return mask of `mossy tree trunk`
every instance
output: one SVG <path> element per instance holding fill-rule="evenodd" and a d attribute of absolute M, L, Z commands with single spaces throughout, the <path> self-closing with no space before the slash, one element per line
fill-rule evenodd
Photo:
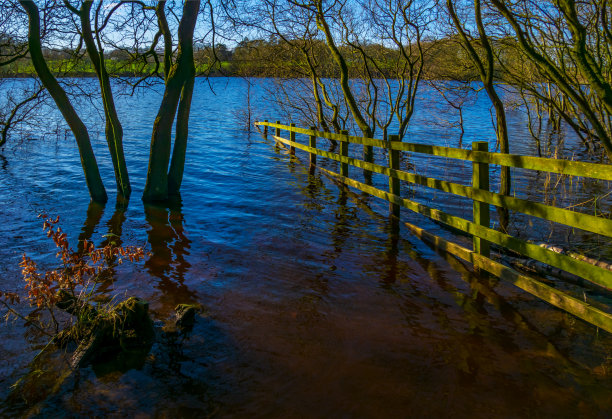
<path fill-rule="evenodd" d="M 70 102 L 64 90 L 50 71 L 44 58 L 42 52 L 40 33 L 40 15 L 38 7 L 34 1 L 20 0 L 19 2 L 28 15 L 29 23 L 28 40 L 30 55 L 35 70 L 43 85 L 47 89 L 74 135 L 76 140 L 87 185 L 91 198 L 98 202 L 107 202 L 107 195 L 100 174 L 87 129 Z"/>
<path fill-rule="evenodd" d="M 173 152 L 168 175 L 168 193 L 171 195 L 179 195 L 183 177 L 186 154 L 188 134 L 188 124 L 194 87 L 195 77 L 195 66 L 193 72 L 184 85 L 182 91 L 178 108 L 176 130 Z"/>
<path fill-rule="evenodd" d="M 536 33 L 540 30 L 537 26 L 541 19 L 537 14 L 531 16 L 518 13 L 511 3 L 500 0 L 490 0 L 492 4 L 514 31 L 518 44 L 527 57 L 548 80 L 579 110 L 579 114 L 566 117 L 561 113 L 567 123 L 574 127 L 579 126 L 571 120 L 577 118 L 588 121 L 586 131 L 599 140 L 610 160 L 612 160 L 612 134 L 609 128 L 610 114 L 612 110 L 612 87 L 605 74 L 605 63 L 608 59 L 596 64 L 592 53 L 587 49 L 586 30 L 578 18 L 575 2 L 570 0 L 556 0 L 552 3 L 562 12 L 564 20 L 572 37 L 564 42 L 569 59 L 557 60 L 547 52 L 547 45 L 536 38 L 533 34 L 534 28 Z M 610 43 L 610 36 L 608 35 L 592 46 L 599 48 Z M 606 32 L 606 5 L 608 1 L 601 2 L 604 20 L 603 25 Z M 554 25 L 565 34 L 561 20 L 557 20 Z M 586 94 L 585 86 L 594 93 L 593 98 Z M 579 78 L 575 70 L 579 70 Z"/>
<path fill-rule="evenodd" d="M 452 0 L 447 0 L 447 8 L 454 24 L 459 33 L 463 47 L 468 54 L 472 62 L 476 67 L 485 90 L 495 109 L 496 121 L 496 136 L 499 147 L 501 153 L 509 153 L 509 140 L 505 110 L 504 105 L 497 92 L 494 85 L 494 60 L 493 49 L 485 30 L 482 18 L 481 0 L 474 0 L 474 10 L 475 20 L 479 36 L 478 40 L 480 45 L 484 51 L 484 59 L 480 56 L 460 21 L 455 10 Z M 510 195 L 511 187 L 511 175 L 510 168 L 502 165 L 500 177 L 500 188 L 499 193 L 505 195 Z M 500 225 L 502 231 L 507 231 L 509 222 L 509 212 L 506 208 L 497 207 Z"/>
<path fill-rule="evenodd" d="M 188 125 L 195 74 L 195 68 L 193 52 L 193 35 L 200 5 L 200 0 L 185 1 L 178 31 L 178 48 L 176 61 L 167 73 L 166 85 L 163 98 L 154 123 L 151 144 L 147 177 L 143 198 L 144 201 L 162 201 L 167 199 L 169 194 L 177 194 L 181 183 L 185 158 Z M 172 157 L 173 163 L 169 173 L 169 167 L 172 144 L 172 129 L 177 109 L 179 108 L 175 146 L 177 149 Z M 158 19 L 162 20 L 166 16 L 158 13 Z M 165 65 L 169 64 L 165 59 Z"/>
<path fill-rule="evenodd" d="M 103 49 L 99 38 L 99 34 L 96 30 L 95 39 L 91 27 L 90 12 L 93 2 L 92 0 L 87 0 L 83 2 L 80 10 L 76 11 L 80 19 L 81 25 L 82 35 L 86 48 L 88 54 L 94 67 L 100 86 L 103 101 L 104 111 L 106 121 L 105 132 L 108 145 L 113 164 L 118 193 L 127 199 L 131 193 L 131 188 L 129 178 L 123 147 L 123 128 L 118 116 L 110 83 L 110 78 L 105 65 Z"/>
<path fill-rule="evenodd" d="M 327 46 L 334 60 L 338 66 L 340 73 L 340 86 L 347 106 L 350 111 L 352 116 L 364 137 L 372 137 L 373 132 L 372 128 L 365 119 L 357 103 L 350 85 L 349 71 L 347 63 L 344 57 L 337 46 L 333 36 L 332 31 L 327 21 L 322 0 L 316 0 L 316 23 L 320 31 L 324 34 Z M 373 151 L 371 146 L 364 146 L 364 160 L 367 162 L 373 162 Z"/>

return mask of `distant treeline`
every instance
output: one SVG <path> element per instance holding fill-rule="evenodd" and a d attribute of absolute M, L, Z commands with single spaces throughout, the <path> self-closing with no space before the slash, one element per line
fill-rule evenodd
<path fill-rule="evenodd" d="M 260 39 L 251 40 L 245 39 L 232 49 L 223 44 L 196 47 L 194 54 L 197 76 L 279 77 L 286 78 L 311 77 L 304 55 L 285 42 L 275 39 L 266 40 Z M 455 37 L 423 42 L 424 60 L 423 78 L 442 80 L 446 79 L 467 81 L 478 80 L 478 73 Z M 161 75 L 163 66 L 150 56 L 145 59 L 141 53 L 122 50 L 115 50 L 105 53 L 106 67 L 110 75 L 121 77 L 137 77 Z M 87 55 L 75 55 L 74 51 L 44 49 L 43 53 L 50 69 L 57 77 L 96 77 L 95 69 Z M 390 78 L 397 73 L 397 50 L 378 44 L 371 44 L 362 47 L 368 55 L 376 60 L 376 65 L 373 71 Z M 314 48 L 320 77 L 336 78 L 340 76 L 338 67 L 335 63 L 324 41 L 315 41 Z M 0 77 L 31 77 L 36 75 L 31 59 L 27 56 L 0 68 Z M 361 72 L 360 53 L 349 46 L 340 47 L 350 64 L 351 76 L 359 77 Z M 506 56 L 506 63 L 511 66 L 516 64 L 510 48 L 504 48 L 504 44 L 499 44 L 497 56 Z M 159 51 L 159 56 L 163 56 L 163 51 Z"/>
<path fill-rule="evenodd" d="M 304 54 L 286 43 L 275 40 L 247 40 L 242 42 L 232 51 L 228 66 L 233 75 L 253 77 L 310 77 L 311 73 Z M 423 79 L 446 79 L 467 81 L 478 80 L 478 73 L 455 37 L 422 42 L 424 68 L 423 69 Z M 341 53 L 346 58 L 350 76 L 356 78 L 364 76 L 364 56 L 368 56 L 368 61 L 376 63 L 368 68 L 374 77 L 381 76 L 391 78 L 398 73 L 398 66 L 403 66 L 405 62 L 398 62 L 397 48 L 390 48 L 379 44 L 371 43 L 354 48 L 350 46 L 339 46 Z M 316 57 L 319 76 L 329 78 L 340 78 L 340 70 L 324 41 L 308 40 L 313 51 L 312 55 Z M 498 46 L 498 55 L 503 55 L 503 44 Z M 417 55 L 416 45 L 411 54 Z M 507 59 L 512 60 L 510 55 Z"/>

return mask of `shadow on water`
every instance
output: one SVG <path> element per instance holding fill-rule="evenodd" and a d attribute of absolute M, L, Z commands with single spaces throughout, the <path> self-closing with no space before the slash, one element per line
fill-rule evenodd
<path fill-rule="evenodd" d="M 314 210 L 319 212 L 323 210 L 324 208 L 320 201 L 324 192 L 324 184 L 319 176 L 309 170 L 307 181 L 301 191 L 303 195 L 307 198 L 307 200 L 304 205 L 305 209 Z"/>
<path fill-rule="evenodd" d="M 594 368 L 575 359 L 555 342 L 555 333 L 544 331 L 504 297 L 498 289 L 500 280 L 484 275 L 477 275 L 452 256 L 443 252 L 438 252 L 440 256 L 464 282 L 468 287 L 457 284 L 448 275 L 448 270 L 441 266 L 439 260 L 425 257 L 407 241 L 401 238 L 399 219 L 392 217 L 387 219 L 384 230 L 386 239 L 381 253 L 374 256 L 368 270 L 380 272 L 381 284 L 382 288 L 403 298 L 406 304 L 403 310 L 409 323 L 415 316 L 415 311 L 419 309 L 412 304 L 416 293 L 418 299 L 428 301 L 434 307 L 438 307 L 435 317 L 438 328 L 451 336 L 456 344 L 453 349 L 453 359 L 446 360 L 455 364 L 460 382 L 466 385 L 476 385 L 482 374 L 483 357 L 488 357 L 482 350 L 488 347 L 490 342 L 494 342 L 510 356 L 523 350 L 525 346 L 541 347 L 543 342 L 546 349 L 540 356 L 564 366 L 568 376 L 550 377 L 555 380 L 566 380 L 578 382 L 583 391 L 588 392 L 598 388 L 599 383 L 596 377 L 585 376 L 585 371 L 590 371 Z M 448 315 L 447 302 L 439 301 L 416 289 L 411 294 L 404 297 L 402 289 L 393 285 L 397 282 L 410 277 L 409 267 L 399 257 L 401 253 L 406 254 L 425 271 L 433 283 L 448 296 L 460 310 L 462 322 L 467 330 L 455 330 L 455 320 Z M 356 206 L 374 218 L 382 221 L 386 217 L 373 211 L 358 193 L 348 192 L 348 196 Z M 505 333 L 499 323 L 498 316 L 513 325 L 516 333 Z M 340 193 L 338 212 L 343 215 L 347 201 Z M 342 237 L 342 223 L 337 223 L 334 229 L 336 240 Z"/>
<path fill-rule="evenodd" d="M 123 242 L 122 237 L 122 230 L 123 224 L 126 219 L 125 214 L 130 200 L 118 196 L 115 205 L 115 209 L 111 217 L 106 224 L 106 233 L 102 235 L 102 239 L 96 247 L 101 248 L 109 245 L 118 246 L 122 246 Z M 98 237 L 94 237 L 94 234 L 99 227 L 101 221 L 104 215 L 106 205 L 91 201 L 88 206 L 86 213 L 86 217 L 78 237 L 78 242 L 77 251 L 82 254 L 84 251 L 84 241 L 96 243 Z M 114 256 L 109 262 L 108 268 L 103 274 L 97 290 L 99 294 L 102 294 L 111 291 L 111 287 L 117 276 L 116 268 L 118 267 Z"/>
<path fill-rule="evenodd" d="M 115 209 L 112 216 L 106 223 L 107 231 L 102 237 L 104 237 L 99 246 L 102 247 L 112 243 L 116 246 L 121 246 L 123 242 L 121 237 L 123 224 L 126 219 L 125 214 L 129 204 L 129 200 L 118 196 L 115 205 Z M 78 237 L 79 243 L 78 251 L 82 252 L 83 240 L 90 241 L 94 239 L 93 235 L 102 220 L 106 208 L 106 204 L 102 204 L 91 201 L 88 206 L 86 213 L 86 217 Z"/>
<path fill-rule="evenodd" d="M 126 212 L 129 204 L 129 200 L 118 196 L 113 214 L 106 224 L 107 228 L 107 233 L 101 245 L 104 246 L 111 243 L 117 246 L 122 246 L 123 242 L 122 237 L 123 229 L 123 225 L 126 219 Z"/>
<path fill-rule="evenodd" d="M 485 273 L 476 274 L 467 268 L 463 263 L 448 253 L 436 250 L 439 255 L 458 273 L 468 286 L 465 290 L 447 280 L 434 261 L 422 258 L 416 251 L 409 252 L 411 257 L 418 261 L 427 271 L 432 279 L 453 298 L 462 311 L 468 333 L 467 337 L 456 332 L 451 328 L 449 318 L 439 322 L 450 333 L 457 333 L 456 340 L 464 342 L 459 346 L 466 348 L 459 360 L 462 381 L 466 384 L 476 382 L 481 362 L 479 352 L 491 341 L 498 341 L 499 347 L 511 356 L 522 351 L 525 346 L 533 345 L 537 346 L 545 344 L 545 352 L 540 355 L 563 366 L 567 374 L 567 378 L 571 384 L 578 383 L 584 398 L 589 393 L 602 393 L 596 374 L 585 374 L 586 371 L 593 371 L 593 368 L 570 355 L 555 342 L 555 334 L 546 333 L 518 308 L 509 302 L 499 291 L 501 280 Z M 514 333 L 504 333 L 493 319 L 498 315 L 514 326 Z M 562 376 L 554 379 L 563 380 Z"/>

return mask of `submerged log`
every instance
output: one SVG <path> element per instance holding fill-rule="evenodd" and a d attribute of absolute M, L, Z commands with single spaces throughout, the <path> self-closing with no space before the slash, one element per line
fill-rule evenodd
<path fill-rule="evenodd" d="M 538 243 L 539 246 L 547 249 L 557 253 L 566 255 L 574 259 L 582 261 L 606 270 L 612 271 L 612 263 L 592 258 L 563 248 L 559 246 L 556 246 L 545 243 Z"/>
<path fill-rule="evenodd" d="M 514 257 L 507 255 L 503 255 L 498 259 L 500 260 L 508 265 L 525 272 L 536 274 L 544 278 L 551 277 L 577 285 L 589 288 L 590 289 L 600 291 L 602 288 L 585 279 L 539 261 L 522 257 Z"/>
<path fill-rule="evenodd" d="M 596 292 L 601 293 L 604 288 L 590 281 L 579 276 L 536 260 L 527 258 L 519 254 L 512 252 L 512 256 L 506 252 L 500 251 L 500 259 L 507 264 L 523 271 L 537 274 L 544 277 L 552 277 L 577 285 L 584 287 Z M 574 259 L 582 261 L 606 270 L 612 271 L 612 264 L 604 261 L 595 259 L 566 249 L 560 246 L 543 243 L 535 243 L 540 247 L 545 248 L 556 253 L 565 255 Z"/>

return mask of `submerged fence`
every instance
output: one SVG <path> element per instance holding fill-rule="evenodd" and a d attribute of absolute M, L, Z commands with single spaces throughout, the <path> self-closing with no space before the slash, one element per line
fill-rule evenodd
<path fill-rule="evenodd" d="M 302 128 L 265 121 L 255 123 L 262 127 L 266 136 L 270 127 L 275 129 L 274 140 L 287 146 L 292 154 L 298 149 L 309 153 L 311 169 L 315 167 L 317 155 L 340 163 L 340 174 L 319 168 L 342 181 L 346 185 L 389 202 L 391 215 L 400 216 L 400 206 L 473 236 L 473 250 L 469 249 L 432 234 L 421 228 L 409 223 L 404 223 L 415 235 L 437 247 L 473 264 L 476 269 L 486 271 L 517 286 L 525 291 L 594 325 L 612 333 L 612 314 L 529 276 L 519 272 L 490 258 L 490 244 L 495 245 L 580 277 L 607 290 L 612 290 L 612 272 L 595 264 L 559 253 L 490 228 L 489 204 L 612 238 L 612 220 L 527 200 L 499 194 L 489 190 L 489 164 L 612 181 L 612 166 L 556 159 L 488 152 L 487 142 L 474 142 L 471 150 L 438 146 L 400 142 L 397 136 L 390 136 L 389 141 L 347 135 L 347 131 L 338 134 Z M 472 162 L 472 187 L 399 170 L 400 152 L 411 152 Z M 473 200 L 473 217 L 471 221 L 400 196 L 400 180 L 464 197 Z M 349 157 L 348 144 L 358 144 L 370 149 L 376 147 L 388 150 L 388 160 L 386 166 Z M 349 177 L 349 165 L 363 169 L 368 173 L 379 173 L 389 177 L 389 190 L 383 190 Z M 317 149 L 317 137 L 339 142 L 339 153 Z M 308 146 L 296 141 L 296 134 L 308 135 Z M 281 137 L 281 130 L 289 132 L 289 139 Z"/>

